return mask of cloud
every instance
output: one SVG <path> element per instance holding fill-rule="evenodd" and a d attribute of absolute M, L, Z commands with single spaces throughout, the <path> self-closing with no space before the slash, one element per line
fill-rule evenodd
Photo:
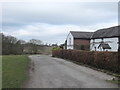
<path fill-rule="evenodd" d="M 19 39 L 28 40 L 33 38 L 42 40 L 43 42 L 54 43 L 64 43 L 65 40 L 69 31 L 95 31 L 99 29 L 104 28 L 110 27 L 118 24 L 118 6 L 117 2 L 80 2 L 71 0 L 71 2 L 66 2 L 67 0 L 64 2 L 39 2 L 41 3 L 33 2 L 23 2 L 19 3 L 15 2 L 9 3 L 2 3 L 2 23 L 2 32 L 8 35 L 11 35 L 16 37 Z"/>
<path fill-rule="evenodd" d="M 29 40 L 34 38 L 35 39 L 39 39 L 43 41 L 45 44 L 45 42 L 50 43 L 64 43 L 65 40 L 69 31 L 86 31 L 93 32 L 97 30 L 102 28 L 106 28 L 110 26 L 114 26 L 118 24 L 116 23 L 112 22 L 114 23 L 102 23 L 93 25 L 87 26 L 86 27 L 81 25 L 82 26 L 74 25 L 54 25 L 43 23 L 35 23 L 28 25 L 26 25 L 20 28 L 18 27 L 7 27 L 4 31 L 3 29 L 3 33 L 5 33 L 7 35 L 11 35 L 17 37 L 19 39 Z"/>
<path fill-rule="evenodd" d="M 65 2 L 69 3 L 68 2 L 74 3 L 72 2 L 118 2 L 120 0 L 1 0 L 1 2 L 60 2 L 58 3 L 62 2 L 67 3 Z"/>
<path fill-rule="evenodd" d="M 110 2 L 108 3 L 94 3 L 96 2 L 90 3 L 85 3 L 81 2 L 83 3 L 7 3 L 3 4 L 3 25 L 6 25 L 7 22 L 7 25 L 16 24 L 14 25 L 18 24 L 19 25 L 23 24 L 27 24 L 31 22 L 43 23 L 54 24 L 58 25 L 61 24 L 72 24 L 83 25 L 94 24 L 100 22 L 107 22 L 113 20 L 117 20 L 117 3 Z"/>

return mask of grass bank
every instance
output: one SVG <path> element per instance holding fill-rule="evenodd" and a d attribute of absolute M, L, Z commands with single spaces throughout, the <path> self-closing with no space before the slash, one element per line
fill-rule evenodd
<path fill-rule="evenodd" d="M 2 88 L 20 88 L 25 80 L 26 80 L 28 76 L 27 73 L 28 66 L 29 60 L 27 56 L 25 55 L 11 55 L 9 56 L 3 56 L 2 59 Z"/>
<path fill-rule="evenodd" d="M 108 82 L 118 84 L 118 87 L 120 87 L 120 80 L 119 79 L 117 80 L 105 80 Z"/>

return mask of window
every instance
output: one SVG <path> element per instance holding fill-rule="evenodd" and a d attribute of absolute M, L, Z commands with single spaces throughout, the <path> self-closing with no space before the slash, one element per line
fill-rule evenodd
<path fill-rule="evenodd" d="M 95 43 L 95 39 L 93 39 L 93 43 Z"/>
<path fill-rule="evenodd" d="M 71 38 L 69 38 L 69 45 L 71 45 Z"/>

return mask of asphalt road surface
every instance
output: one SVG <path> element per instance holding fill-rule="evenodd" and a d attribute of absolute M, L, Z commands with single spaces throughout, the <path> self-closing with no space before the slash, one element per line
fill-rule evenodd
<path fill-rule="evenodd" d="M 25 86 L 25 88 L 116 88 L 119 86 L 116 84 L 114 84 L 107 81 L 105 80 L 109 80 L 113 78 L 113 76 L 108 75 L 104 73 L 97 71 L 94 70 L 87 67 L 77 65 L 73 63 L 62 59 L 56 58 L 50 57 L 52 56 L 42 55 L 32 55 L 34 56 L 29 56 L 30 60 L 31 58 L 30 70 L 29 72 L 30 78 Z"/>

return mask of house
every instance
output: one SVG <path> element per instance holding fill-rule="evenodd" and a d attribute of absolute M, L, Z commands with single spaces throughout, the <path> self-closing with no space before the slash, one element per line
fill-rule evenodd
<path fill-rule="evenodd" d="M 70 31 L 65 42 L 66 49 L 72 49 L 85 50 L 90 50 L 90 39 L 93 33 L 94 32 L 84 32 L 74 31 Z"/>
<path fill-rule="evenodd" d="M 118 45 L 119 39 L 118 38 L 119 34 L 118 36 L 118 29 L 119 31 L 118 27 L 120 27 L 120 26 L 113 26 L 115 27 L 106 28 L 95 31 L 92 37 L 91 38 L 90 44 L 91 42 L 90 47 L 91 51 L 118 51 L 119 43 Z"/>

